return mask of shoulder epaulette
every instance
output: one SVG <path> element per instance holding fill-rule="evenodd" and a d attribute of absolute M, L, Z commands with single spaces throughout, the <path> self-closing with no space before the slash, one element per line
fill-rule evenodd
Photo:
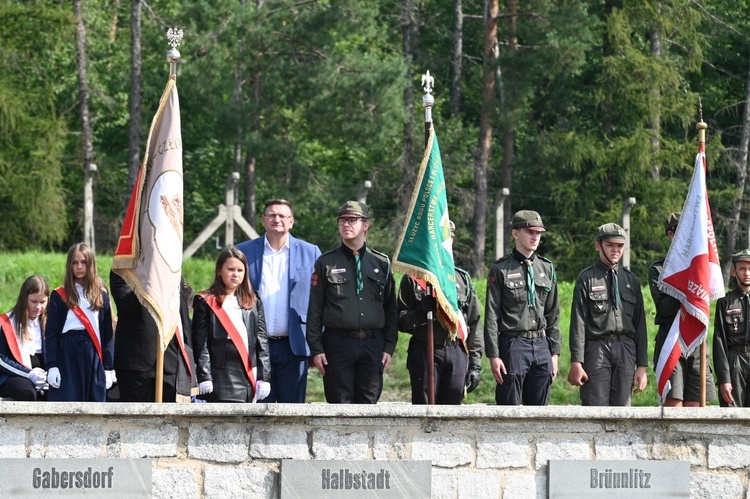
<path fill-rule="evenodd" d="M 322 253 L 321 256 L 321 257 L 332 253 L 336 251 L 336 250 L 340 248 L 335 248 L 331 249 Z"/>
<path fill-rule="evenodd" d="M 544 262 L 549 264 L 551 268 L 551 277 L 553 281 L 556 281 L 557 279 L 554 263 L 549 259 L 540 255 L 537 254 L 537 257 Z"/>
<path fill-rule="evenodd" d="M 496 263 L 506 259 L 511 256 L 512 256 L 512 252 L 513 251 L 509 252 L 497 259 L 495 262 Z"/>
<path fill-rule="evenodd" d="M 475 289 L 471 276 L 467 270 L 457 267 L 455 267 L 456 272 L 458 272 L 464 279 L 468 285 L 469 288 L 473 291 L 475 291 Z"/>
<path fill-rule="evenodd" d="M 381 258 L 387 263 L 387 267 L 386 276 L 390 275 L 391 271 L 391 263 L 390 258 L 386 254 L 376 250 L 368 246 L 367 247 L 367 251 L 371 252 L 372 254 Z"/>

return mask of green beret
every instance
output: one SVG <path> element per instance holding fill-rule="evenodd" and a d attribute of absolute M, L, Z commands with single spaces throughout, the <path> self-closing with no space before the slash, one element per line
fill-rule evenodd
<path fill-rule="evenodd" d="M 600 241 L 607 239 L 612 239 L 616 238 L 620 239 L 625 240 L 625 231 L 618 224 L 612 223 L 608 223 L 598 227 L 597 232 L 597 240 Z"/>
<path fill-rule="evenodd" d="M 522 210 L 515 213 L 512 219 L 512 229 L 527 228 L 537 228 L 544 232 L 545 230 L 541 217 L 536 211 L 528 210 Z"/>
<path fill-rule="evenodd" d="M 369 219 L 370 215 L 369 207 L 365 204 L 360 202 L 354 201 L 348 201 L 339 208 L 338 212 L 338 216 L 347 215 L 355 215 L 360 216 L 364 218 Z"/>
<path fill-rule="evenodd" d="M 670 231 L 676 231 L 679 222 L 681 217 L 681 212 L 673 212 L 668 215 L 665 221 L 664 228 L 665 226 L 665 233 Z"/>
<path fill-rule="evenodd" d="M 732 255 L 732 262 L 733 264 L 739 261 L 744 260 L 750 260 L 750 249 L 744 249 Z"/>

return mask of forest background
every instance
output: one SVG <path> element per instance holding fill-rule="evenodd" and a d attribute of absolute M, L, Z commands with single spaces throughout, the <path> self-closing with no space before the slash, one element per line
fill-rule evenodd
<path fill-rule="evenodd" d="M 509 236 L 509 216 L 518 209 L 539 210 L 548 229 L 538 252 L 554 260 L 561 280 L 570 280 L 597 257 L 592 245 L 598 224 L 619 220 L 627 197 L 638 199 L 631 216 L 632 269 L 645 280 L 647 265 L 668 250 L 662 222 L 669 212 L 681 209 L 697 151 L 695 123 L 702 117 L 708 124 L 708 187 L 723 264 L 734 250 L 748 246 L 745 186 L 750 125 L 750 2 L 743 0 L 295 0 L 29 0 L 0 2 L 0 250 L 62 251 L 83 238 L 84 184 L 89 176 L 93 184 L 96 252 L 113 252 L 151 121 L 168 76 L 166 28 L 176 26 L 185 31 L 178 71 L 184 156 L 186 246 L 217 213 L 229 174 L 240 173 L 238 195 L 245 219 L 259 228 L 258 211 L 269 197 L 290 199 L 296 207 L 295 235 L 327 249 L 337 244 L 336 207 L 356 196 L 363 180 L 373 181 L 367 199 L 374 215 L 368 242 L 392 255 L 425 145 L 420 77 L 428 69 L 435 78 L 434 124 L 440 140 L 451 213 L 458 227 L 456 262 L 480 279 L 494 258 L 494 216 L 502 188 L 511 190 L 505 202 L 504 238 Z M 198 254 L 211 258 L 217 253 L 212 239 Z"/>

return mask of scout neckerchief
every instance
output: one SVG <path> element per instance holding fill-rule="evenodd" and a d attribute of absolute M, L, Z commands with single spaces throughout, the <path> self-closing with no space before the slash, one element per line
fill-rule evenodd
<path fill-rule="evenodd" d="M 466 343 L 468 332 L 464 330 L 460 327 L 457 328 L 459 337 L 463 350 L 468 353 Z M 425 293 L 429 292 L 428 291 L 428 286 L 432 286 L 425 280 L 421 279 L 414 276 L 410 276 Z M 432 289 L 432 295 L 434 298 L 436 294 L 434 288 L 430 288 Z M 435 313 L 440 313 L 440 308 L 438 304 L 438 309 Z M 464 313 L 459 311 L 458 313 Z"/>
<path fill-rule="evenodd" d="M 234 344 L 239 353 L 248 378 L 253 388 L 254 392 L 256 391 L 256 383 L 248 353 L 248 348 L 246 348 L 242 339 L 234 324 L 225 311 L 212 294 L 205 292 L 198 294 L 203 297 L 206 302 L 219 320 L 221 324 Z"/>
<path fill-rule="evenodd" d="M 535 284 L 533 262 L 530 258 L 525 258 L 522 263 L 526 268 L 527 299 L 529 306 L 533 307 L 536 303 Z"/>
<path fill-rule="evenodd" d="M 11 352 L 16 360 L 17 361 L 30 369 L 31 365 L 26 365 L 21 355 L 20 348 L 16 334 L 7 313 L 0 315 L 0 324 Z"/>
<path fill-rule="evenodd" d="M 101 361 L 103 362 L 103 358 L 102 349 L 99 338 L 95 330 L 88 317 L 80 306 L 75 306 L 72 311 L 84 326 L 84 327 L 89 335 L 91 340 L 95 347 Z M 54 290 L 60 295 L 63 302 L 67 302 L 67 295 L 63 285 Z"/>

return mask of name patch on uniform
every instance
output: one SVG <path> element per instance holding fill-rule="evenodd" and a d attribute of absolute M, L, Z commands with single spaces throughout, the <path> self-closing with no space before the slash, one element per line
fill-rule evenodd
<path fill-rule="evenodd" d="M 520 273 L 517 273 L 513 274 L 509 274 L 508 277 L 509 279 L 518 278 L 519 278 L 523 275 Z"/>
<path fill-rule="evenodd" d="M 727 315 L 729 315 L 739 314 L 743 311 L 740 309 L 729 309 L 726 311 Z"/>
<path fill-rule="evenodd" d="M 332 274 L 345 273 L 347 269 L 343 268 L 339 269 L 337 268 L 333 268 L 335 269 L 331 269 L 330 272 Z"/>
<path fill-rule="evenodd" d="M 592 286 L 591 290 L 594 291 L 604 291 L 606 288 L 607 287 L 603 285 L 601 286 Z"/>

